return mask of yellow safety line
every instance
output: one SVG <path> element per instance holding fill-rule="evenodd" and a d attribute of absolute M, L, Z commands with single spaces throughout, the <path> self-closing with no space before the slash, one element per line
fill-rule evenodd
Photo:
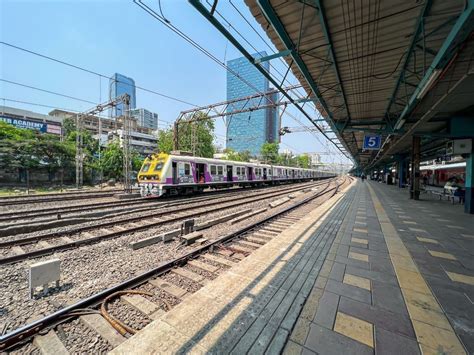
<path fill-rule="evenodd" d="M 385 211 L 381 203 L 373 189 L 367 183 L 388 249 L 391 260 L 414 328 L 417 340 L 423 354 L 466 354 L 466 351 L 458 338 L 441 307 L 434 296 L 412 258 Z"/>

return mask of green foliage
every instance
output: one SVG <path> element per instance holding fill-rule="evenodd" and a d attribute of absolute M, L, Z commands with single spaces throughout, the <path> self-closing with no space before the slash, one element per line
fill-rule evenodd
<path fill-rule="evenodd" d="M 74 160 L 74 147 L 70 144 L 66 142 L 60 142 L 59 138 L 53 135 L 46 134 L 42 134 L 36 131 L 18 128 L 0 121 L 0 167 L 5 170 L 12 171 L 16 169 L 25 169 L 46 168 L 49 172 L 54 172 L 61 168 L 69 166 Z"/>
<path fill-rule="evenodd" d="M 226 160 L 235 161 L 249 162 L 251 157 L 250 151 L 246 150 L 241 152 L 237 152 L 230 148 L 228 148 L 223 151 L 226 155 Z"/>
<path fill-rule="evenodd" d="M 277 164 L 279 159 L 278 158 L 278 153 L 279 147 L 278 143 L 271 143 L 267 142 L 262 145 L 260 152 L 265 163 L 273 164 Z"/>
<path fill-rule="evenodd" d="M 195 148 L 195 155 L 201 157 L 212 158 L 215 151 L 213 143 L 214 123 L 211 119 L 207 119 L 207 115 L 201 112 L 197 112 L 192 116 L 185 117 L 180 121 L 178 129 L 179 143 L 179 150 L 193 152 L 193 138 L 196 143 Z M 169 153 L 173 150 L 173 139 L 174 135 L 172 127 L 170 129 L 158 131 L 158 148 L 160 152 Z"/>
<path fill-rule="evenodd" d="M 101 161 L 100 166 L 106 179 L 112 179 L 121 180 L 123 177 L 123 151 L 118 141 L 116 140 L 109 143 L 103 152 Z M 143 159 L 137 152 L 133 151 L 131 152 L 132 170 L 137 171 L 140 169 L 143 162 Z"/>
<path fill-rule="evenodd" d="M 303 168 L 309 168 L 310 166 L 310 158 L 307 154 L 303 154 L 298 156 L 297 155 L 297 159 L 298 167 Z"/>
<path fill-rule="evenodd" d="M 62 127 L 64 135 L 67 137 L 71 134 L 71 133 L 76 131 L 76 126 L 75 119 L 70 117 L 63 119 L 63 123 Z"/>
<path fill-rule="evenodd" d="M 172 128 L 167 130 L 159 130 L 158 135 L 158 150 L 161 152 L 169 154 L 173 149 L 173 132 Z"/>

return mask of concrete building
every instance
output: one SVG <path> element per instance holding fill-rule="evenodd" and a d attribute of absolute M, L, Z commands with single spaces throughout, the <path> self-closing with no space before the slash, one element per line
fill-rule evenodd
<path fill-rule="evenodd" d="M 306 153 L 309 155 L 310 159 L 310 164 L 312 168 L 315 168 L 321 165 L 322 164 L 321 159 L 321 158 L 320 154 L 316 153 Z"/>
<path fill-rule="evenodd" d="M 226 147 L 238 151 L 248 150 L 253 155 L 259 155 L 262 145 L 266 142 L 279 142 L 279 136 L 278 132 L 280 127 L 278 108 L 269 108 L 259 110 L 231 115 L 227 117 L 227 132 Z M 241 98 L 269 91 L 269 82 L 244 56 L 227 62 L 227 64 L 232 71 L 237 73 L 239 77 L 236 76 L 229 71 L 227 73 L 227 100 Z M 244 103 L 237 103 L 229 105 L 228 112 L 230 112 L 244 108 Z M 267 102 L 276 102 L 278 99 L 278 93 L 268 95 Z M 247 103 L 247 106 L 257 105 L 262 99 L 253 99 L 256 101 Z M 269 62 L 266 61 L 261 64 L 269 71 Z M 254 55 L 257 57 L 266 56 L 266 52 L 261 52 Z M 253 87 L 246 84 L 246 82 L 250 83 Z"/>
<path fill-rule="evenodd" d="M 109 80 L 109 99 L 112 100 L 121 95 L 127 93 L 130 97 L 130 105 L 129 109 L 136 109 L 136 89 L 134 80 L 119 73 L 115 73 Z M 122 115 L 125 113 L 123 112 L 124 106 L 122 102 L 109 111 L 109 117 L 117 117 Z"/>
<path fill-rule="evenodd" d="M 157 137 L 152 134 L 147 134 L 141 133 L 134 131 L 130 132 L 130 137 L 129 141 L 130 143 L 130 147 L 142 155 L 147 155 L 152 153 L 157 147 Z M 108 141 L 115 139 L 113 138 L 118 138 L 121 144 L 123 140 L 123 135 L 124 133 L 122 129 L 119 129 L 115 131 L 108 134 Z"/>
<path fill-rule="evenodd" d="M 134 109 L 130 111 L 130 115 L 137 120 L 137 122 L 139 126 L 156 130 L 158 129 L 158 114 L 147 110 L 148 109 L 141 108 L 137 108 L 139 109 Z"/>
<path fill-rule="evenodd" d="M 105 146 L 112 136 L 117 136 L 121 139 L 123 134 L 122 130 L 123 126 L 123 117 L 117 117 L 116 120 L 91 115 L 83 117 L 83 121 L 84 129 L 90 132 L 95 139 L 98 139 L 101 145 Z M 130 118 L 131 122 L 130 142 L 131 148 L 144 155 L 151 153 L 157 146 L 157 136 L 151 128 L 141 127 L 135 118 Z M 67 118 L 75 118 L 76 114 L 75 113 L 56 109 L 50 112 L 49 115 L 61 121 Z"/>
<path fill-rule="evenodd" d="M 26 110 L 5 106 L 0 106 L 0 121 L 2 121 L 12 125 L 18 128 L 34 129 L 44 133 L 48 133 L 57 135 L 61 135 L 62 119 L 48 115 L 41 114 Z"/>

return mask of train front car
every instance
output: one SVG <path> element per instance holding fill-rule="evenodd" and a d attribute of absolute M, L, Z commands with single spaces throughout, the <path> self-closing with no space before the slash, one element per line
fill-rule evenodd
<path fill-rule="evenodd" d="M 140 170 L 138 174 L 138 181 L 140 188 L 140 192 L 142 197 L 160 197 L 164 192 L 162 185 L 165 181 L 166 177 L 166 171 L 169 159 L 169 155 L 164 153 L 157 154 L 152 154 L 145 159 Z"/>

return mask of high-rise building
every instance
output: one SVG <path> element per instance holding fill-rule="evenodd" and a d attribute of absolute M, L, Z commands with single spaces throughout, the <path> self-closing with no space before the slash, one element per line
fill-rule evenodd
<path fill-rule="evenodd" d="M 147 110 L 143 108 L 137 108 L 139 109 L 135 109 L 131 110 L 130 115 L 137 120 L 139 126 L 149 128 L 155 130 L 159 129 L 158 128 L 158 114 Z"/>
<path fill-rule="evenodd" d="M 272 107 L 249 112 L 239 113 L 227 116 L 227 133 L 226 146 L 236 151 L 250 151 L 252 155 L 259 155 L 262 145 L 266 142 L 279 142 L 279 134 L 280 124 L 278 107 Z M 260 92 L 265 93 L 269 91 L 269 82 L 244 56 L 227 62 L 228 67 L 232 70 L 227 72 L 227 100 L 231 100 L 245 97 L 257 94 Z M 257 98 L 248 103 L 242 102 L 229 105 L 227 112 L 230 112 L 249 107 L 278 101 L 278 92 L 266 95 L 266 98 Z M 259 52 L 253 56 L 257 57 L 267 56 L 266 52 Z M 260 63 L 268 71 L 269 69 L 269 61 Z M 237 73 L 238 77 L 230 71 Z"/>
<path fill-rule="evenodd" d="M 136 89 L 134 80 L 121 74 L 116 73 L 109 79 L 109 99 L 112 100 L 118 97 L 123 94 L 127 93 L 130 97 L 130 109 L 136 109 Z M 124 107 L 123 103 L 120 103 L 108 111 L 110 117 L 115 117 L 123 115 L 124 113 L 123 111 Z"/>

